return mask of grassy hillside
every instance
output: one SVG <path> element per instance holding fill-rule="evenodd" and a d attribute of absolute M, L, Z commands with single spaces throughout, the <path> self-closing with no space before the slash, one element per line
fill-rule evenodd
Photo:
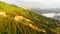
<path fill-rule="evenodd" d="M 60 22 L 51 18 L 48 18 L 34 13 L 32 11 L 26 10 L 20 7 L 10 4 L 4 3 L 5 2 L 0 2 L 0 34 L 60 34 L 60 28 L 59 30 L 60 26 Z"/>

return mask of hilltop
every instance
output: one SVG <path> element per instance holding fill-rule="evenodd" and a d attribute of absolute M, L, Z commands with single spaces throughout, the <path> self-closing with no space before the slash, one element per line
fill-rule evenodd
<path fill-rule="evenodd" d="M 60 34 L 60 29 L 59 31 L 60 27 L 60 22 L 57 20 L 53 20 L 55 19 L 45 17 L 41 15 L 35 14 L 34 12 L 27 10 L 26 10 L 21 7 L 16 6 L 11 4 L 8 4 L 4 2 L 0 2 L 0 34 Z"/>

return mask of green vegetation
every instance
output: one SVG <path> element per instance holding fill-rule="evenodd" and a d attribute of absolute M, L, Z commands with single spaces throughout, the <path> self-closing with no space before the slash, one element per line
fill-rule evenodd
<path fill-rule="evenodd" d="M 55 19 L 45 17 L 41 15 L 36 14 L 28 10 L 26 10 L 20 7 L 10 4 L 4 3 L 5 2 L 0 2 L 0 34 L 60 34 L 60 22 L 57 20 L 53 20 Z"/>

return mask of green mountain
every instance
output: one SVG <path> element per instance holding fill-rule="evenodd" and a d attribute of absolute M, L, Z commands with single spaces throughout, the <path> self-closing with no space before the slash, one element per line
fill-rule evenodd
<path fill-rule="evenodd" d="M 45 17 L 41 15 L 35 14 L 34 12 L 27 10 L 26 10 L 21 7 L 16 6 L 11 4 L 6 4 L 8 3 L 2 2 L 0 0 L 0 34 L 60 34 L 60 22 L 57 20 L 53 20 L 55 19 Z"/>

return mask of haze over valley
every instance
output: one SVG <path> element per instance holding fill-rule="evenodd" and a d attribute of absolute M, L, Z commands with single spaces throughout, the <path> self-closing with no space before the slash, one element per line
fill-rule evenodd
<path fill-rule="evenodd" d="M 41 8 L 35 9 L 34 8 L 30 10 L 32 10 L 32 11 L 38 14 L 40 14 L 46 17 L 53 18 L 59 20 L 60 20 L 60 8 L 56 8 L 52 9 L 54 8 L 46 9 L 39 9 Z"/>

